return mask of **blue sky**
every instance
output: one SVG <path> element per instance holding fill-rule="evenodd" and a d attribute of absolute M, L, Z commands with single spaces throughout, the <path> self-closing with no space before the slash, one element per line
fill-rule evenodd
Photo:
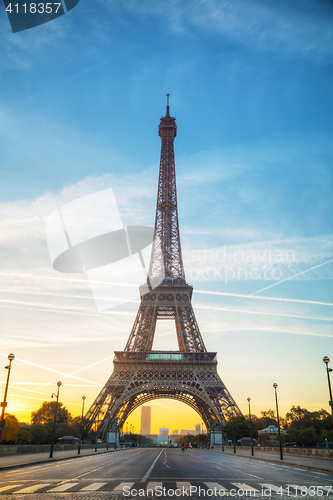
<path fill-rule="evenodd" d="M 67 281 L 51 267 L 45 236 L 45 218 L 57 208 L 80 197 L 112 187 L 125 223 L 153 225 L 160 149 L 157 127 L 165 108 L 165 93 L 171 93 L 171 114 L 177 117 L 178 133 L 175 144 L 180 225 L 188 280 L 196 287 L 193 301 L 207 349 L 219 351 L 220 375 L 241 408 L 246 411 L 246 396 L 251 395 L 256 413 L 274 406 L 272 382 L 279 382 L 283 413 L 294 403 L 314 409 L 327 406 L 327 391 L 322 356 L 332 356 L 333 250 L 332 236 L 333 28 L 333 7 L 331 2 L 313 0 L 279 1 L 177 0 L 165 2 L 154 0 L 127 1 L 81 0 L 71 12 L 43 26 L 13 34 L 2 3 L 0 7 L 0 100 L 1 202 L 0 219 L 1 289 L 2 329 L 0 355 L 13 351 L 21 361 L 16 364 L 15 412 L 23 412 L 22 400 L 30 412 L 39 402 L 22 398 L 22 380 L 30 381 L 28 397 L 44 397 L 36 382 L 53 383 L 50 368 L 71 374 L 78 369 L 93 387 L 85 388 L 90 404 L 112 370 L 111 360 L 101 361 L 124 346 L 137 310 L 137 303 L 97 313 L 86 276 L 71 276 L 79 281 Z M 169 324 L 160 326 L 158 348 L 174 340 L 174 332 Z M 80 397 L 63 384 L 66 401 L 79 409 Z M 220 259 L 224 247 L 229 252 L 227 260 Z M 43 365 L 45 369 L 29 366 L 25 362 Z M 85 367 L 98 362 L 99 370 Z M 81 355 L 73 361 L 70 350 Z"/>

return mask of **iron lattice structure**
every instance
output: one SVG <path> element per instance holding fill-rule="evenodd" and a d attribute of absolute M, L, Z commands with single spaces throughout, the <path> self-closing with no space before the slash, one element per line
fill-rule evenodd
<path fill-rule="evenodd" d="M 228 416 L 242 414 L 217 372 L 216 353 L 207 352 L 195 316 L 191 302 L 193 287 L 186 283 L 181 250 L 178 216 L 175 167 L 174 142 L 177 130 L 174 118 L 170 116 L 168 95 L 166 115 L 160 119 L 159 134 L 161 141 L 161 152 L 154 237 L 150 264 L 146 284 L 141 287 L 141 303 L 124 351 L 115 352 L 114 371 L 89 410 L 86 416 L 92 426 L 94 422 L 98 422 L 99 435 L 104 437 L 107 431 L 119 431 L 132 411 L 144 403 L 157 398 L 170 398 L 179 400 L 189 405 L 199 414 L 207 429 L 216 433 L 222 432 L 223 423 Z M 179 351 L 153 351 L 152 348 L 157 320 L 174 319 L 176 328 Z"/>

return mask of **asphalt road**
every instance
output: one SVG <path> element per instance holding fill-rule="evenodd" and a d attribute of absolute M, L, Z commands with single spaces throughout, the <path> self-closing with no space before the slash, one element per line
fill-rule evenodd
<path fill-rule="evenodd" d="M 333 475 L 325 473 L 231 455 L 227 455 L 201 450 L 193 450 L 142 448 L 82 457 L 75 459 L 48 463 L 0 472 L 0 494 L 4 497 L 15 494 L 15 498 L 52 498 L 55 493 L 57 498 L 76 498 L 75 493 L 79 492 L 82 498 L 96 498 L 96 494 L 121 494 L 120 498 L 135 496 L 146 496 L 148 489 L 152 489 L 155 497 L 190 496 L 232 496 L 236 497 L 261 496 L 282 498 L 278 493 L 283 493 L 283 498 L 290 496 L 333 499 Z"/>

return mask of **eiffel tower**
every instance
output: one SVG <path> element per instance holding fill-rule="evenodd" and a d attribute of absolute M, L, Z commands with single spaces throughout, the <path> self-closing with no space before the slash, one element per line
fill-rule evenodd
<path fill-rule="evenodd" d="M 174 142 L 177 132 L 176 119 L 170 116 L 169 94 L 167 94 L 166 115 L 161 118 L 159 126 L 159 135 L 161 139 L 161 151 L 154 236 L 149 270 L 146 284 L 140 287 L 141 301 L 137 315 L 124 351 L 115 351 L 113 372 L 87 413 L 86 417 L 91 427 L 95 422 L 98 426 L 98 435 L 108 442 L 117 444 L 120 430 L 131 413 L 141 405 L 154 399 L 169 398 L 178 400 L 192 407 L 200 416 L 211 436 L 211 445 L 222 444 L 224 424 L 226 417 L 242 414 L 217 372 L 216 352 L 207 352 L 191 303 L 193 287 L 186 283 L 181 248 L 178 217 L 174 149 Z M 174 320 L 175 324 L 179 351 L 153 351 L 152 348 L 157 320 Z"/>

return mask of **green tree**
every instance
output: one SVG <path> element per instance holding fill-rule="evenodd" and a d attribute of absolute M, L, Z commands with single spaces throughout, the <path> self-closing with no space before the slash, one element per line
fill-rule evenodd
<path fill-rule="evenodd" d="M 80 437 L 81 427 L 81 416 L 78 416 L 73 418 L 70 424 L 68 433 L 73 436 L 78 438 Z M 89 427 L 90 429 L 89 420 L 84 418 L 83 417 L 82 428 L 82 440 L 86 439 L 89 433 Z"/>
<path fill-rule="evenodd" d="M 236 442 L 240 439 L 244 437 L 250 437 L 250 423 L 249 416 L 239 415 L 232 417 L 227 421 L 225 427 L 224 425 L 224 429 L 225 437 L 229 440 L 233 440 L 233 433 L 235 436 L 235 440 Z M 253 438 L 257 439 L 258 422 L 258 418 L 254 415 L 252 415 L 251 418 Z"/>
<path fill-rule="evenodd" d="M 5 421 L 6 421 L 4 430 L 2 431 L 1 438 L 1 442 L 11 443 L 15 443 L 17 440 L 20 427 L 19 428 L 19 423 L 17 419 L 14 415 L 10 414 L 5 414 L 4 417 Z"/>
<path fill-rule="evenodd" d="M 261 416 L 258 420 L 258 428 L 260 429 L 264 429 L 268 427 L 269 425 L 273 425 L 277 426 L 277 420 L 275 416 L 275 412 L 271 409 L 267 411 L 261 411 Z"/>
<path fill-rule="evenodd" d="M 40 408 L 31 414 L 31 420 L 33 424 L 46 424 L 54 421 L 55 410 L 56 408 L 56 401 L 47 402 L 46 401 L 42 403 Z M 70 423 L 72 420 L 72 416 L 68 410 L 63 405 L 60 401 L 58 404 L 57 417 L 57 423 Z"/>
<path fill-rule="evenodd" d="M 27 444 L 33 440 L 33 434 L 25 428 L 20 428 L 20 429 L 18 433 L 18 442 L 22 444 Z"/>
<path fill-rule="evenodd" d="M 33 436 L 32 440 L 32 444 L 45 444 L 49 443 L 51 439 L 51 435 L 48 428 L 45 424 L 32 424 L 29 429 Z"/>
<path fill-rule="evenodd" d="M 323 409 L 317 411 L 311 412 L 305 408 L 301 408 L 300 406 L 292 406 L 290 410 L 286 415 L 285 420 L 286 425 L 285 428 L 288 432 L 291 442 L 295 442 L 300 446 L 315 446 L 320 441 L 324 441 L 325 437 L 324 438 L 325 433 L 333 430 L 332 419 L 329 413 Z"/>
<path fill-rule="evenodd" d="M 322 439 L 320 440 L 325 441 L 326 438 L 328 440 L 326 441 L 333 443 L 333 430 L 326 430 L 322 433 L 321 438 Z"/>

